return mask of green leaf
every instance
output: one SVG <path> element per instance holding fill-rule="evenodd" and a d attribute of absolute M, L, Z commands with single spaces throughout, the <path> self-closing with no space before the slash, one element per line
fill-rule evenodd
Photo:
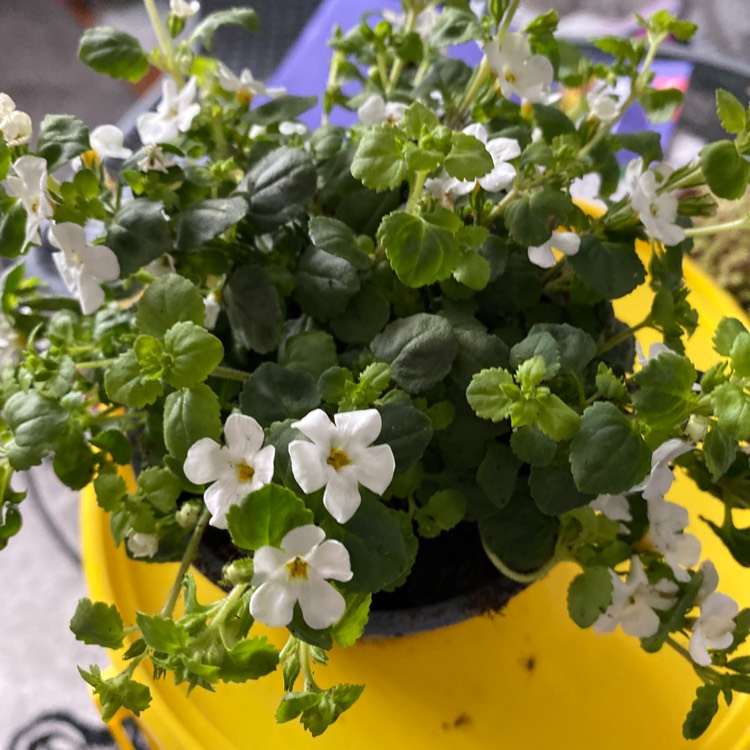
<path fill-rule="evenodd" d="M 718 685 L 703 685 L 697 689 L 695 699 L 683 724 L 682 730 L 683 736 L 687 739 L 697 739 L 706 731 L 718 710 L 718 697 L 722 688 Z"/>
<path fill-rule="evenodd" d="M 555 393 L 550 395 L 537 397 L 538 412 L 537 417 L 537 425 L 541 431 L 553 439 L 559 441 L 571 439 L 578 431 L 580 424 L 580 415 L 563 401 Z"/>
<path fill-rule="evenodd" d="M 596 567 L 585 570 L 574 579 L 569 586 L 567 600 L 568 611 L 571 618 L 579 627 L 584 628 L 590 627 L 609 606 L 612 600 L 613 584 L 608 568 Z"/>
<path fill-rule="evenodd" d="M 89 148 L 89 131 L 85 124 L 79 119 L 69 115 L 46 115 L 41 124 L 37 149 L 37 153 L 47 161 L 49 173 L 66 164 Z"/>
<path fill-rule="evenodd" d="M 143 334 L 138 336 L 135 340 L 133 346 L 133 351 L 135 355 L 142 375 L 153 380 L 159 379 L 163 376 L 165 360 L 163 346 L 160 340 L 152 336 Z"/>
<path fill-rule="evenodd" d="M 186 629 L 174 622 L 171 618 L 159 615 L 149 615 L 142 612 L 136 612 L 136 622 L 143 638 L 152 649 L 170 654 L 177 654 L 188 647 L 189 635 Z"/>
<path fill-rule="evenodd" d="M 634 243 L 625 243 L 605 242 L 594 236 L 586 234 L 582 237 L 578 253 L 568 259 L 579 277 L 584 283 L 607 299 L 616 299 L 626 295 L 645 282 L 646 271 L 635 250 Z"/>
<path fill-rule="evenodd" d="M 364 689 L 364 685 L 355 685 L 341 684 L 318 694 L 319 698 L 317 702 L 302 713 L 301 721 L 304 727 L 315 737 L 323 733 L 329 726 L 335 722 L 342 713 L 354 704 Z"/>
<path fill-rule="evenodd" d="M 494 441 L 487 445 L 483 459 L 477 471 L 476 479 L 479 486 L 488 500 L 497 508 L 503 508 L 510 500 L 515 490 L 521 464 L 507 444 Z"/>
<path fill-rule="evenodd" d="M 242 412 L 254 417 L 261 425 L 269 427 L 271 423 L 291 418 L 300 419 L 321 403 L 315 380 L 307 373 L 295 371 L 272 362 L 263 362 L 244 385 L 240 398 L 240 405 Z"/>
<path fill-rule="evenodd" d="M 93 602 L 87 598 L 81 598 L 78 603 L 75 613 L 70 623 L 70 628 L 77 640 L 90 645 L 97 645 L 110 649 L 118 649 L 122 647 L 125 633 L 122 618 L 114 605 L 108 605 L 103 602 Z"/>
<path fill-rule="evenodd" d="M 97 504 L 104 510 L 108 512 L 115 510 L 120 503 L 127 495 L 127 488 L 124 479 L 118 475 L 112 474 L 101 474 L 94 479 L 94 487 L 96 495 Z"/>
<path fill-rule="evenodd" d="M 439 15 L 432 29 L 430 37 L 431 44 L 436 47 L 445 47 L 459 44 L 483 37 L 483 31 L 481 26 L 477 21 L 476 15 L 470 11 L 455 7 L 446 7 Z"/>
<path fill-rule="evenodd" d="M 734 463 L 738 447 L 737 442 L 723 431 L 718 425 L 712 423 L 703 443 L 703 451 L 707 468 L 711 473 L 711 478 L 714 483 L 718 481 Z"/>
<path fill-rule="evenodd" d="M 423 218 L 400 211 L 396 211 L 387 215 L 381 222 L 377 235 L 378 242 L 383 246 L 394 270 L 402 282 L 407 286 L 415 288 L 446 279 L 458 266 L 461 259 L 461 253 L 453 231 Z"/>
<path fill-rule="evenodd" d="M 400 123 L 400 127 L 409 137 L 415 141 L 420 141 L 423 135 L 430 134 L 439 126 L 440 122 L 436 114 L 418 101 L 414 101 L 405 111 L 403 117 Z"/>
<path fill-rule="evenodd" d="M 504 508 L 480 520 L 479 527 L 483 545 L 494 565 L 498 559 L 506 566 L 519 573 L 531 573 L 538 570 L 551 560 L 554 554 L 559 530 L 559 522 L 557 518 L 541 513 L 525 490 L 520 488 Z"/>
<path fill-rule="evenodd" d="M 148 467 L 138 474 L 138 485 L 146 495 L 149 501 L 156 509 L 165 514 L 172 513 L 176 510 L 178 499 L 182 492 L 182 486 L 180 480 L 173 472 L 166 468 L 154 467 Z"/>
<path fill-rule="evenodd" d="M 727 133 L 734 134 L 738 134 L 743 132 L 747 124 L 747 116 L 745 108 L 735 96 L 726 90 L 720 88 L 716 90 L 716 99 L 717 113 L 721 122 L 722 126 Z"/>
<path fill-rule="evenodd" d="M 299 716 L 306 710 L 310 709 L 318 703 L 321 697 L 321 693 L 295 692 L 288 692 L 283 697 L 275 713 L 275 718 L 278 723 L 285 723 Z"/>
<path fill-rule="evenodd" d="M 514 381 L 513 377 L 508 371 L 501 368 L 490 368 L 481 371 L 474 376 L 466 391 L 467 401 L 478 417 L 496 422 L 509 418 L 511 407 L 520 396 L 520 390 Z"/>
<path fill-rule="evenodd" d="M 93 688 L 95 694 L 99 696 L 102 712 L 102 718 L 104 722 L 109 722 L 122 707 L 138 716 L 150 705 L 151 697 L 148 687 L 133 680 L 125 673 L 106 680 L 102 678 L 100 668 L 93 664 L 88 672 L 79 668 L 79 672 L 84 680 Z"/>
<path fill-rule="evenodd" d="M 220 340 L 200 326 L 190 321 L 183 321 L 174 324 L 165 334 L 164 343 L 165 352 L 172 357 L 172 362 L 167 366 L 164 379 L 175 388 L 188 387 L 204 381 L 223 360 L 224 349 Z"/>
<path fill-rule="evenodd" d="M 737 383 L 724 383 L 711 391 L 711 400 L 719 426 L 731 437 L 737 440 L 750 440 L 750 395 Z"/>
<path fill-rule="evenodd" d="M 419 535 L 424 538 L 432 538 L 452 528 L 462 520 L 466 511 L 466 497 L 460 491 L 449 489 L 434 492 L 424 506 L 417 508 L 413 517 L 417 524 Z"/>
<path fill-rule="evenodd" d="M 177 322 L 188 321 L 198 325 L 202 324 L 205 314 L 203 299 L 195 286 L 185 278 L 176 274 L 169 274 L 158 278 L 147 288 L 139 303 L 136 319 L 139 328 L 142 332 L 161 338 Z"/>
<path fill-rule="evenodd" d="M 393 321 L 372 341 L 371 348 L 376 358 L 391 365 L 393 379 L 406 390 L 413 393 L 423 392 L 443 379 L 450 370 L 457 351 L 457 343 L 450 325 L 443 317 L 426 313 L 418 313 L 411 316 Z"/>
<path fill-rule="evenodd" d="M 250 169 L 240 185 L 239 190 L 247 192 L 250 204 L 248 216 L 261 230 L 273 229 L 301 215 L 316 189 L 316 173 L 310 157 L 304 150 L 283 146 L 270 152 Z"/>
<path fill-rule="evenodd" d="M 557 348 L 560 363 L 563 368 L 574 373 L 581 373 L 594 357 L 596 353 L 596 344 L 589 334 L 577 327 L 567 324 L 540 323 L 532 326 L 529 330 L 528 338 L 544 332 L 552 337 Z M 545 356 L 545 361 L 549 369 L 552 363 L 547 361 Z M 541 352 L 543 356 L 547 349 Z"/>
<path fill-rule="evenodd" d="M 557 442 L 546 435 L 535 425 L 521 427 L 513 432 L 510 439 L 510 445 L 516 457 L 525 463 L 541 467 L 549 465 L 553 459 L 557 449 Z"/>
<path fill-rule="evenodd" d="M 177 249 L 182 252 L 192 252 L 201 248 L 205 243 L 222 234 L 241 221 L 249 209 L 247 198 L 240 196 L 233 197 L 205 200 L 193 204 L 185 211 L 179 214 L 176 221 L 177 241 Z"/>
<path fill-rule="evenodd" d="M 243 639 L 225 653 L 220 666 L 221 670 L 219 676 L 224 682 L 243 682 L 260 678 L 274 671 L 278 665 L 279 659 L 279 651 L 264 637 Z"/>
<path fill-rule="evenodd" d="M 326 319 L 340 315 L 360 288 L 360 280 L 356 268 L 344 258 L 320 250 L 313 246 L 307 249 L 300 260 L 296 277 L 295 296 L 305 311 L 317 318 Z"/>
<path fill-rule="evenodd" d="M 569 196 L 557 191 L 548 189 L 536 192 L 530 198 L 526 196 L 520 197 L 508 204 L 505 211 L 504 218 L 505 224 L 514 240 L 524 247 L 541 245 L 549 239 L 554 228 L 566 222 L 573 207 Z"/>
<path fill-rule="evenodd" d="M 327 370 L 338 365 L 335 339 L 329 333 L 319 330 L 309 330 L 295 335 L 286 340 L 279 356 L 279 364 L 294 371 L 307 373 L 316 380 Z"/>
<path fill-rule="evenodd" d="M 137 198 L 124 204 L 117 214 L 108 231 L 106 245 L 111 248 L 118 258 L 122 277 L 128 276 L 170 250 L 172 246 L 172 239 L 168 222 L 163 213 L 162 203 L 143 198 Z"/>
<path fill-rule="evenodd" d="M 697 378 L 697 373 L 690 360 L 683 356 L 670 352 L 664 352 L 660 356 L 650 360 L 642 370 L 632 377 L 632 381 L 639 387 L 630 397 L 639 415 L 647 419 L 652 426 L 661 426 L 670 427 L 681 422 L 698 398 L 691 390 Z"/>
<path fill-rule="evenodd" d="M 611 403 L 598 402 L 587 408 L 582 417 L 580 430 L 572 441 L 570 458 L 573 475 L 577 487 L 582 492 L 594 495 L 624 493 L 639 483 L 649 473 L 651 466 L 651 452 L 634 425 Z"/>
<path fill-rule="evenodd" d="M 736 376 L 742 378 L 746 378 L 750 377 L 750 332 L 743 331 L 738 334 L 733 343 L 730 353 L 732 367 Z"/>
<path fill-rule="evenodd" d="M 411 565 L 411 544 L 414 538 L 409 526 L 408 531 L 401 521 L 402 513 L 388 508 L 379 500 L 366 491 L 361 489 L 362 501 L 354 516 L 344 525 L 339 524 L 324 510 L 319 525 L 325 530 L 328 537 L 342 542 L 349 552 L 353 577 L 349 582 L 339 585 L 348 592 L 372 593 L 382 590 L 403 577 Z"/>
<path fill-rule="evenodd" d="M 473 180 L 482 177 L 490 172 L 494 165 L 493 159 L 482 142 L 474 136 L 459 132 L 453 132 L 451 136 L 451 148 L 444 162 L 446 172 L 452 177 L 462 180 Z"/>
<path fill-rule="evenodd" d="M 169 453 L 179 461 L 184 461 L 189 448 L 198 440 L 205 437 L 218 441 L 222 430 L 218 397 L 206 384 L 201 383 L 169 394 L 164 403 L 164 440 Z"/>
<path fill-rule="evenodd" d="M 114 78 L 125 79 L 136 84 L 147 72 L 149 67 L 148 59 L 138 40 L 129 34 L 111 27 L 95 27 L 84 32 L 79 45 L 78 56 L 83 62 L 96 71 Z"/>
<path fill-rule="evenodd" d="M 655 124 L 667 122 L 672 119 L 680 106 L 682 105 L 684 96 L 682 90 L 675 88 L 670 88 L 666 89 L 648 89 L 640 96 L 639 101 L 646 113 L 650 121 Z"/>
<path fill-rule="evenodd" d="M 731 514 L 725 518 L 724 524 L 720 527 L 710 521 L 706 521 L 710 527 L 723 542 L 732 555 L 739 564 L 745 567 L 750 567 L 750 527 L 744 528 L 735 527 Z"/>
<path fill-rule="evenodd" d="M 11 150 L 4 138 L 0 138 L 0 180 L 4 180 L 8 174 L 12 160 Z"/>
<path fill-rule="evenodd" d="M 135 352 L 131 350 L 121 355 L 105 371 L 104 382 L 107 395 L 112 401 L 133 407 L 141 408 L 155 402 L 163 392 L 163 385 L 159 379 L 154 379 L 147 375 L 142 374 L 142 369 Z"/>
<path fill-rule="evenodd" d="M 55 473 L 62 482 L 72 489 L 78 490 L 82 489 L 90 483 L 94 476 L 94 469 L 97 459 L 82 431 L 79 426 L 69 426 L 68 431 L 57 440 L 53 465 Z"/>
<path fill-rule="evenodd" d="M 264 546 L 280 547 L 283 537 L 294 528 L 314 523 L 313 513 L 305 507 L 305 503 L 290 490 L 274 484 L 268 484 L 249 494 L 239 504 L 231 506 L 227 514 L 227 521 L 229 532 L 235 545 L 243 549 L 255 551 Z"/>
<path fill-rule="evenodd" d="M 351 174 L 367 187 L 379 192 L 399 187 L 407 175 L 407 165 L 402 152 L 403 141 L 400 131 L 392 125 L 384 124 L 368 129 L 363 135 L 358 145 L 351 164 Z"/>
<path fill-rule="evenodd" d="M 302 114 L 315 106 L 318 100 L 318 96 L 305 96 L 283 95 L 250 110 L 243 118 L 246 122 L 262 125 L 269 125 L 294 120 Z"/>
<path fill-rule="evenodd" d="M 27 214 L 24 204 L 20 200 L 5 196 L 0 198 L 0 256 L 8 258 L 15 258 L 21 254 L 25 246 Z"/>
<path fill-rule="evenodd" d="M 615 136 L 615 140 L 618 146 L 631 151 L 642 157 L 643 161 L 646 166 L 653 162 L 663 160 L 663 153 L 661 145 L 661 137 L 659 133 L 655 131 L 647 130 L 649 131 L 639 131 L 628 133 L 619 133 Z"/>
<path fill-rule="evenodd" d="M 509 357 L 508 347 L 497 335 L 487 333 L 481 328 L 468 327 L 454 327 L 453 332 L 458 345 L 457 353 L 450 372 L 450 377 L 462 390 L 467 387 L 475 373 L 483 369 L 494 367 L 503 367 L 508 365 Z"/>
<path fill-rule="evenodd" d="M 740 333 L 746 332 L 746 328 L 738 319 L 725 317 L 721 319 L 714 333 L 713 339 L 714 347 L 717 353 L 729 357 L 735 340 Z"/>
<path fill-rule="evenodd" d="M 359 248 L 355 234 L 348 225 L 333 218 L 319 216 L 310 218 L 308 229 L 312 243 L 320 250 L 344 259 L 354 267 L 360 270 L 369 268 L 371 264 L 370 258 Z"/>
<path fill-rule="evenodd" d="M 277 291 L 267 271 L 262 267 L 255 264 L 245 264 L 235 269 L 228 277 L 223 290 L 223 296 L 232 331 L 238 342 L 247 348 L 263 355 L 277 348 L 281 335 L 283 324 L 282 312 Z"/>
<path fill-rule="evenodd" d="M 403 473 L 422 457 L 433 436 L 432 424 L 430 418 L 410 404 L 382 404 L 377 406 L 382 420 L 382 426 L 376 444 L 389 444 L 394 455 L 397 475 Z"/>
<path fill-rule="evenodd" d="M 190 37 L 189 46 L 197 42 L 210 51 L 212 45 L 213 37 L 217 30 L 223 26 L 230 25 L 240 26 L 251 32 L 256 32 L 260 29 L 257 15 L 253 9 L 236 7 L 210 13 L 197 26 Z"/>
<path fill-rule="evenodd" d="M 373 286 L 365 284 L 360 289 L 349 301 L 343 312 L 331 319 L 330 324 L 332 330 L 336 337 L 347 343 L 369 344 L 373 337 L 384 328 L 390 318 L 390 304 L 385 296 Z"/>
<path fill-rule="evenodd" d="M 116 464 L 123 465 L 127 464 L 131 461 L 132 453 L 132 447 L 126 435 L 119 430 L 112 427 L 112 429 L 104 430 L 91 437 L 90 441 L 91 445 L 97 447 L 110 453 Z"/>
<path fill-rule="evenodd" d="M 602 398 L 618 401 L 626 401 L 629 396 L 627 389 L 622 379 L 615 375 L 612 369 L 601 361 L 598 366 L 595 381 L 597 389 Z"/>
<path fill-rule="evenodd" d="M 594 495 L 581 493 L 577 488 L 573 479 L 566 451 L 560 451 L 559 455 L 546 466 L 532 466 L 529 481 L 529 490 L 538 508 L 544 513 L 548 515 L 556 516 L 586 505 L 594 499 Z"/>
<path fill-rule="evenodd" d="M 368 622 L 372 596 L 364 593 L 349 593 L 346 597 L 346 609 L 341 619 L 330 629 L 335 642 L 340 647 L 345 648 L 353 645 L 364 633 L 365 627 Z"/>
<path fill-rule="evenodd" d="M 700 164 L 707 183 L 712 192 L 719 197 L 731 200 L 737 200 L 745 194 L 750 176 L 750 165 L 738 151 L 734 142 L 726 140 L 720 140 L 709 144 L 700 151 Z"/>
<path fill-rule="evenodd" d="M 553 336 L 545 330 L 539 330 L 528 334 L 524 339 L 511 348 L 509 362 L 511 368 L 517 369 L 524 362 L 532 359 L 537 356 L 542 358 L 546 367 L 543 379 L 550 379 L 556 375 L 560 366 L 560 350 Z"/>

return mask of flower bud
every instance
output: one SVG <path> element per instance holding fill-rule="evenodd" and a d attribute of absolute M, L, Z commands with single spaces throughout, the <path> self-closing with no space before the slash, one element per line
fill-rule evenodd
<path fill-rule="evenodd" d="M 196 502 L 186 502 L 177 511 L 175 518 L 179 526 L 185 529 L 192 529 L 197 523 L 201 510 L 200 505 Z"/>
<path fill-rule="evenodd" d="M 254 572 L 254 564 L 252 558 L 240 558 L 224 566 L 222 573 L 225 581 L 233 585 L 239 585 L 251 582 Z"/>
<path fill-rule="evenodd" d="M 704 439 L 708 431 L 709 421 L 707 417 L 694 414 L 690 416 L 685 429 L 686 436 L 694 443 L 698 443 Z"/>

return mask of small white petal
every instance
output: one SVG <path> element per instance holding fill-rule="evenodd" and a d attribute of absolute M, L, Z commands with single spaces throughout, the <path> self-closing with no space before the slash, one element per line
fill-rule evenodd
<path fill-rule="evenodd" d="M 534 246 L 528 247 L 527 253 L 530 262 L 542 268 L 550 268 L 554 266 L 556 261 L 555 257 L 548 243 L 546 243 L 540 246 Z"/>
<path fill-rule="evenodd" d="M 345 599 L 332 585 L 321 578 L 311 578 L 307 585 L 299 591 L 299 602 L 304 620 L 311 628 L 320 630 L 329 627 L 340 620 L 346 609 Z"/>
<path fill-rule="evenodd" d="M 330 438 L 334 431 L 334 427 L 327 415 L 322 409 L 315 409 L 299 420 L 290 425 L 304 434 L 304 435 L 317 443 L 326 443 Z"/>
<path fill-rule="evenodd" d="M 253 592 L 250 601 L 250 611 L 253 617 L 260 622 L 270 627 L 279 627 L 287 625 L 291 622 L 296 599 L 286 586 L 276 581 L 270 581 L 263 584 Z"/>
<path fill-rule="evenodd" d="M 323 499 L 324 505 L 331 515 L 340 523 L 346 523 L 355 514 L 361 503 L 361 497 L 359 492 L 357 478 L 351 473 L 346 474 L 341 471 L 335 473 L 327 482 Z"/>
<path fill-rule="evenodd" d="M 382 428 L 382 419 L 380 413 L 375 409 L 362 410 L 338 413 L 334 415 L 334 421 L 338 432 L 344 439 L 347 445 L 354 443 L 358 445 L 370 445 L 379 435 Z"/>
<path fill-rule="evenodd" d="M 256 551 L 253 560 L 254 567 L 251 585 L 258 586 L 275 577 L 284 567 L 288 561 L 289 557 L 287 553 L 274 547 L 268 546 L 263 546 Z"/>
<path fill-rule="evenodd" d="M 288 532 L 283 538 L 281 542 L 281 547 L 288 556 L 305 556 L 315 547 L 325 539 L 325 532 L 318 527 L 312 524 L 308 524 L 296 528 Z"/>
<path fill-rule="evenodd" d="M 336 540 L 326 540 L 318 545 L 307 557 L 308 562 L 325 578 L 341 581 L 349 581 L 353 577 L 349 552 L 343 544 Z"/>
<path fill-rule="evenodd" d="M 224 431 L 226 445 L 232 458 L 237 461 L 247 459 L 251 460 L 260 449 L 263 444 L 265 437 L 263 429 L 255 419 L 249 416 L 235 413 L 229 416 L 225 422 Z"/>
<path fill-rule="evenodd" d="M 323 448 L 317 444 L 301 440 L 290 441 L 288 449 L 291 462 L 293 476 L 303 491 L 309 494 L 322 488 L 329 479 L 331 471 L 326 462 L 330 450 Z"/>
<path fill-rule="evenodd" d="M 183 470 L 187 479 L 195 484 L 203 484 L 217 480 L 227 469 L 230 464 L 229 453 L 225 447 L 221 446 L 215 441 L 209 438 L 201 438 L 189 448 L 187 456 L 183 465 Z"/>
<path fill-rule="evenodd" d="M 383 494 L 391 482 L 395 471 L 395 459 L 390 445 L 384 444 L 366 448 L 358 458 L 356 469 L 357 480 L 368 489 L 379 495 Z"/>

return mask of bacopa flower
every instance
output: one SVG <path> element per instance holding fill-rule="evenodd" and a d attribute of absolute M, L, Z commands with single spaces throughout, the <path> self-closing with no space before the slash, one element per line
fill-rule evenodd
<path fill-rule="evenodd" d="M 665 561 L 672 569 L 676 579 L 684 583 L 691 579 L 685 568 L 691 567 L 697 563 L 700 557 L 701 543 L 694 535 L 683 533 L 689 522 L 689 515 L 684 506 L 658 498 L 648 501 L 648 508 L 649 528 L 646 537 L 646 541 L 651 543 L 655 549 L 663 555 Z"/>
<path fill-rule="evenodd" d="M 165 79 L 162 85 L 162 98 L 155 112 L 144 113 L 138 117 L 136 124 L 140 139 L 144 145 L 168 142 L 177 138 L 180 133 L 187 132 L 190 128 L 193 120 L 200 110 L 199 104 L 195 102 L 197 90 L 196 77 L 192 77 L 178 93 L 175 83 L 171 78 Z"/>
<path fill-rule="evenodd" d="M 674 474 L 669 465 L 671 461 L 693 449 L 694 446 L 676 438 L 667 440 L 656 449 L 652 455 L 652 468 L 648 476 L 628 492 L 640 492 L 645 499 L 650 501 L 664 498 L 674 480 Z"/>
<path fill-rule="evenodd" d="M 357 110 L 357 115 L 361 123 L 366 126 L 370 126 L 388 122 L 394 124 L 400 122 L 406 109 L 406 104 L 399 102 L 385 102 L 381 96 L 376 94 L 371 94 Z"/>
<path fill-rule="evenodd" d="M 69 290 L 79 301 L 83 315 L 90 314 L 99 308 L 104 301 L 105 297 L 101 284 L 108 281 L 114 281 L 119 277 L 120 269 L 118 260 L 114 252 L 104 245 L 89 245 L 84 229 L 79 225 L 68 222 L 53 225 L 49 232 L 49 242 L 62 252 L 52 254 L 52 258 Z"/>
<path fill-rule="evenodd" d="M 9 146 L 17 146 L 25 144 L 30 141 L 32 133 L 32 122 L 30 117 L 27 113 L 17 109 L 14 101 L 8 94 L 0 93 L 0 131 Z"/>
<path fill-rule="evenodd" d="M 209 524 L 217 528 L 227 529 L 226 515 L 229 508 L 238 503 L 248 494 L 259 489 L 271 481 L 274 471 L 275 447 L 270 445 L 263 447 L 264 437 L 263 429 L 255 419 L 246 415 L 231 414 L 223 425 L 226 445 L 222 446 L 210 438 L 202 438 L 190 447 L 183 468 L 186 477 L 195 484 L 213 483 L 204 492 L 204 501 L 212 516 Z"/>
<path fill-rule="evenodd" d="M 167 172 L 169 167 L 173 165 L 173 160 L 165 154 L 159 146 L 154 144 L 144 145 L 143 153 L 143 157 L 137 162 L 137 166 L 140 171 L 145 172 L 154 171 Z"/>
<path fill-rule="evenodd" d="M 333 424 L 322 409 L 317 409 L 291 425 L 312 441 L 295 440 L 288 444 L 294 478 L 305 493 L 311 493 L 325 487 L 323 501 L 326 508 L 339 523 L 344 523 L 352 517 L 361 503 L 359 484 L 378 494 L 382 494 L 391 482 L 395 469 L 395 461 L 392 450 L 387 444 L 371 446 L 380 433 L 382 424 L 379 412 L 374 409 L 339 413 L 335 415 Z"/>
<path fill-rule="evenodd" d="M 555 265 L 556 259 L 553 250 L 557 250 L 567 256 L 574 256 L 579 250 L 581 241 L 579 235 L 568 231 L 555 230 L 549 240 L 539 246 L 529 246 L 527 251 L 530 262 L 542 268 L 550 268 Z"/>
<path fill-rule="evenodd" d="M 507 97 L 515 94 L 523 99 L 533 102 L 546 102 L 550 95 L 550 89 L 554 76 L 554 70 L 548 58 L 542 55 L 533 54 L 526 38 L 520 33 L 506 33 L 501 45 L 494 39 L 485 45 L 483 49 L 490 67 L 497 75 L 502 94 Z"/>
<path fill-rule="evenodd" d="M 640 219 L 649 235 L 668 246 L 677 244 L 684 239 L 684 229 L 675 223 L 677 215 L 678 202 L 676 196 L 669 192 L 659 192 L 659 184 L 671 173 L 672 168 L 665 164 L 658 165 L 652 170 L 643 171 L 643 159 L 639 157 L 629 163 L 626 169 L 624 181 L 631 195 L 631 205 L 638 214 Z"/>
<path fill-rule="evenodd" d="M 133 532 L 127 538 L 126 544 L 129 551 L 134 558 L 149 558 L 154 557 L 158 551 L 159 541 L 158 535 L 137 532 Z"/>
<path fill-rule="evenodd" d="M 200 4 L 199 0 L 170 0 L 170 9 L 171 13 L 180 18 L 186 19 L 192 17 L 200 11 Z"/>
<path fill-rule="evenodd" d="M 281 541 L 281 550 L 271 546 L 260 547 L 254 554 L 254 574 L 250 585 L 259 587 L 253 592 L 250 601 L 250 611 L 255 619 L 270 627 L 286 626 L 292 620 L 295 604 L 299 603 L 303 618 L 308 625 L 315 629 L 323 629 L 337 622 L 343 615 L 346 607 L 344 597 L 325 579 L 330 579 L 344 582 L 353 578 L 349 554 L 345 546 L 336 540 L 325 540 L 325 531 L 314 525 L 306 525 L 294 529 L 286 534 Z"/>
<path fill-rule="evenodd" d="M 126 159 L 132 155 L 132 150 L 124 146 L 124 135 L 121 129 L 114 125 L 108 124 L 104 124 L 93 129 L 90 134 L 90 144 L 92 149 L 100 160 L 108 158 Z"/>
<path fill-rule="evenodd" d="M 604 516 L 610 520 L 615 521 L 627 522 L 632 520 L 632 516 L 629 503 L 625 494 L 612 495 L 607 494 L 597 496 L 597 498 L 589 504 L 593 509 L 601 512 Z"/>
<path fill-rule="evenodd" d="M 653 585 L 649 581 L 639 557 L 634 556 L 631 561 L 631 565 L 626 581 L 622 580 L 613 570 L 609 570 L 613 585 L 612 603 L 593 625 L 595 631 L 601 633 L 614 631 L 618 625 L 629 635 L 640 638 L 650 637 L 658 630 L 660 620 L 656 612 L 670 609 L 676 601 L 677 584 L 664 578 Z"/>
<path fill-rule="evenodd" d="M 263 81 L 255 79 L 251 71 L 246 68 L 242 70 L 238 78 L 225 64 L 219 62 L 218 73 L 219 84 L 223 90 L 235 94 L 238 101 L 247 107 L 257 95 L 273 98 L 284 95 L 287 89 L 281 87 L 267 87 Z"/>
<path fill-rule="evenodd" d="M 39 229 L 43 221 L 50 218 L 53 214 L 53 209 L 47 195 L 47 164 L 44 158 L 26 155 L 21 157 L 14 162 L 13 167 L 14 174 L 6 178 L 8 192 L 21 200 L 26 210 L 27 214 L 25 245 L 30 242 L 41 243 Z"/>
<path fill-rule="evenodd" d="M 693 626 L 689 644 L 689 652 L 694 662 L 701 666 L 710 666 L 712 662 L 708 649 L 721 650 L 728 648 L 733 643 L 733 635 L 736 625 L 734 618 L 739 612 L 738 604 L 729 596 L 719 592 L 715 592 L 708 595 L 702 603 L 700 614 Z"/>

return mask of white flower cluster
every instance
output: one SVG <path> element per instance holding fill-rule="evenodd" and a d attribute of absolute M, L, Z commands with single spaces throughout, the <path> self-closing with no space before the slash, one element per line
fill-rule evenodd
<path fill-rule="evenodd" d="M 32 133 L 32 122 L 30 116 L 25 112 L 18 110 L 13 99 L 7 93 L 0 93 L 0 132 L 9 146 L 17 146 L 26 144 L 30 141 Z"/>
<path fill-rule="evenodd" d="M 323 504 L 340 524 L 350 520 L 361 504 L 359 484 L 381 495 L 391 482 L 395 469 L 395 461 L 391 447 L 385 444 L 372 445 L 382 430 L 380 412 L 372 409 L 335 414 L 333 423 L 322 409 L 316 409 L 291 425 L 310 440 L 292 440 L 288 446 L 293 476 L 303 491 L 308 494 L 324 488 Z M 292 530 L 283 538 L 280 549 L 266 545 L 255 552 L 253 586 L 257 586 L 250 600 L 251 614 L 269 627 L 285 625 L 291 621 L 295 603 L 299 602 L 305 620 L 309 626 L 320 630 L 334 623 L 344 614 L 344 598 L 326 579 L 348 581 L 352 576 L 348 552 L 341 542 L 325 540 L 325 533 L 316 526 L 306 525 Z M 224 426 L 225 447 L 210 438 L 203 438 L 191 446 L 183 467 L 186 478 L 197 484 L 211 483 L 204 493 L 204 500 L 212 515 L 210 524 L 218 528 L 227 528 L 227 511 L 250 493 L 271 482 L 274 472 L 275 447 L 264 445 L 264 430 L 253 417 L 233 413 Z"/>
<path fill-rule="evenodd" d="M 591 505 L 610 519 L 626 524 L 632 520 L 627 494 L 640 493 L 647 502 L 649 527 L 641 545 L 660 553 L 673 572 L 676 581 L 688 582 L 691 576 L 686 569 L 698 563 L 701 549 L 700 540 L 684 531 L 689 522 L 688 512 L 683 506 L 666 500 L 665 496 L 674 481 L 674 474 L 668 463 L 694 447 L 678 439 L 670 439 L 657 448 L 653 455 L 651 472 L 644 480 L 624 494 L 599 496 Z M 676 603 L 677 583 L 666 578 L 653 582 L 649 581 L 639 556 L 633 556 L 625 581 L 613 570 L 609 570 L 613 585 L 612 603 L 593 625 L 596 632 L 612 632 L 619 624 L 627 634 L 640 638 L 650 637 L 657 632 L 660 622 L 657 612 L 669 610 Z M 725 649 L 731 645 L 738 605 L 729 596 L 715 591 L 718 584 L 718 575 L 711 561 L 706 561 L 700 566 L 705 578 L 697 599 L 701 611 L 693 625 L 689 648 L 692 659 L 704 667 L 712 664 L 708 649 Z"/>

